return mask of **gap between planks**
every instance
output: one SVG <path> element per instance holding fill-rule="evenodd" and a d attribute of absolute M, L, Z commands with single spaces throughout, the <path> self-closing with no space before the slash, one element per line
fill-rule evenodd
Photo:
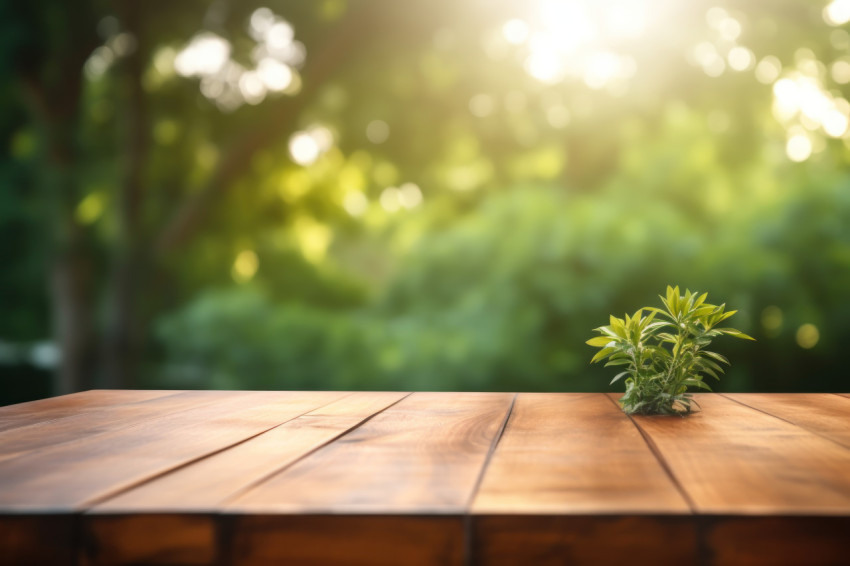
<path fill-rule="evenodd" d="M 644 429 L 633 419 L 631 415 L 626 414 L 627 417 L 640 434 L 650 450 L 674 486 L 687 504 L 692 515 L 696 515 L 696 506 L 694 501 L 684 487 L 676 477 L 668 463 L 661 453 L 656 444 Z M 617 401 L 613 398 L 612 394 L 604 394 L 621 412 L 622 408 Z"/>
<path fill-rule="evenodd" d="M 8 405 L 0 408 L 0 434 L 26 427 L 46 425 L 84 414 L 97 412 L 108 408 L 141 404 L 150 401 L 160 400 L 177 396 L 186 393 L 186 390 L 151 390 L 133 391 L 133 393 L 142 393 L 142 397 L 110 403 L 98 404 L 96 399 L 86 406 L 85 396 L 114 393 L 113 390 L 102 390 L 96 389 L 83 391 L 62 396 L 50 397 L 13 405 Z M 28 423 L 24 418 L 14 423 L 15 417 L 26 416 L 17 413 L 24 408 L 30 409 L 29 414 L 36 414 L 41 410 L 46 411 L 48 416 L 42 420 L 34 420 Z M 63 410 L 61 406 L 52 409 L 48 406 L 52 403 L 66 401 L 71 397 L 83 398 L 83 405 L 73 409 L 67 408 Z M 47 409 L 39 409 L 39 403 L 48 405 Z M 124 392 L 129 390 L 114 390 L 119 392 Z M 11 407 L 12 411 L 3 411 Z M 56 414 L 50 416 L 51 412 Z"/>
<path fill-rule="evenodd" d="M 284 466 L 273 471 L 247 484 L 223 500 L 219 505 L 222 509 L 229 503 L 240 497 L 249 491 L 265 483 L 275 476 L 286 471 L 294 465 L 323 448 L 335 442 L 344 436 L 350 433 L 364 425 L 373 418 L 394 406 L 410 396 L 414 392 L 409 392 L 396 401 L 379 410 L 360 421 L 351 427 L 344 430 L 332 438 L 316 446 L 298 457 Z M 303 413 L 306 415 L 314 410 Z"/>
<path fill-rule="evenodd" d="M 284 421 L 273 426 L 251 435 L 243 439 L 169 468 L 144 478 L 139 481 L 123 487 L 113 492 L 92 498 L 83 503 L 86 511 L 106 501 L 138 487 L 149 483 L 176 471 L 192 465 L 200 461 L 208 458 L 251 440 L 272 430 L 312 412 L 351 396 L 354 392 L 349 392 L 340 397 L 296 415 Z"/>
<path fill-rule="evenodd" d="M 474 541 L 473 520 L 471 509 L 493 456 L 502 437 L 513 412 L 514 407 L 519 394 L 514 392 L 512 399 L 505 416 L 491 444 L 475 483 L 472 489 L 466 505 L 463 522 L 464 535 L 463 562 L 464 566 L 474 566 L 472 549 Z"/>
<path fill-rule="evenodd" d="M 850 448 L 848 445 L 830 436 L 825 434 L 813 427 L 802 424 L 772 413 L 767 410 L 751 405 L 724 393 L 718 393 L 716 394 L 745 407 L 766 415 L 777 419 L 836 444 L 844 448 Z M 841 398 L 846 399 L 850 402 L 850 399 L 842 394 L 831 394 Z"/>

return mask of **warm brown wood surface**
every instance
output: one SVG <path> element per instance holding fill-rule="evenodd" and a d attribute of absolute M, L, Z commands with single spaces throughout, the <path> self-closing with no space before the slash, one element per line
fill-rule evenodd
<path fill-rule="evenodd" d="M 702 412 L 686 417 L 630 417 L 620 412 L 615 395 L 596 394 L 92 391 L 0 409 L 0 564 L 520 564 L 849 564 L 850 554 L 850 397 L 843 394 L 698 394 Z"/>
<path fill-rule="evenodd" d="M 728 398 L 771 415 L 788 421 L 800 427 L 850 448 L 850 398 L 840 395 L 806 394 L 761 394 L 747 393 L 745 394 L 727 394 Z"/>

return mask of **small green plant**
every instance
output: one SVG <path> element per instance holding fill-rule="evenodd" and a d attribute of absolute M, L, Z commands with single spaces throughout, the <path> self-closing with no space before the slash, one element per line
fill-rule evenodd
<path fill-rule="evenodd" d="M 613 377 L 612 384 L 625 377 L 626 391 L 619 401 L 626 414 L 670 414 L 684 415 L 692 412 L 692 404 L 698 405 L 687 390 L 691 387 L 712 390 L 702 379 L 706 374 L 718 380 L 723 371 L 721 364 L 730 364 L 724 356 L 704 349 L 714 337 L 725 335 L 752 340 L 753 338 L 733 328 L 718 328 L 717 325 L 738 311 L 725 311 L 725 304 L 717 305 L 706 303 L 707 293 L 700 294 L 686 290 L 681 296 L 679 288 L 667 286 L 666 297 L 660 297 L 665 308 L 644 307 L 622 319 L 611 316 L 609 325 L 594 330 L 602 335 L 588 340 L 587 344 L 602 349 L 592 358 L 591 364 L 608 358 L 607 366 L 625 366 L 625 370 Z"/>

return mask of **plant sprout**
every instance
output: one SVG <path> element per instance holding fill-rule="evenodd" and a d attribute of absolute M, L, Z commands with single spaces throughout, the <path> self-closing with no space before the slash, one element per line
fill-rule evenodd
<path fill-rule="evenodd" d="M 626 414 L 652 414 L 685 415 L 692 411 L 692 404 L 699 406 L 687 389 L 693 387 L 711 391 L 709 385 L 703 380 L 706 375 L 718 380 L 723 371 L 722 364 L 730 365 L 723 355 L 703 349 L 717 336 L 726 335 L 749 340 L 753 338 L 733 328 L 721 328 L 716 326 L 738 311 L 725 311 L 725 304 L 717 305 L 706 303 L 707 293 L 700 294 L 687 290 L 681 296 L 679 288 L 667 286 L 666 297 L 660 297 L 666 310 L 646 306 L 622 319 L 611 316 L 609 325 L 594 330 L 602 335 L 588 340 L 587 344 L 602 349 L 592 358 L 591 363 L 609 359 L 605 366 L 625 366 L 625 370 L 614 376 L 612 384 L 625 377 L 626 391 L 619 401 Z"/>

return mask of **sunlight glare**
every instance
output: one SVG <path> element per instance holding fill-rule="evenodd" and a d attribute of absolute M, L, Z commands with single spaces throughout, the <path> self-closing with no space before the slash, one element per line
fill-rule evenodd
<path fill-rule="evenodd" d="M 850 21 L 850 0 L 834 0 L 823 9 L 823 18 L 826 23 L 833 26 L 840 26 Z"/>
<path fill-rule="evenodd" d="M 248 104 L 255 105 L 260 103 L 265 98 L 266 92 L 266 87 L 256 71 L 249 71 L 242 74 L 238 83 L 240 92 L 243 98 Z"/>
<path fill-rule="evenodd" d="M 525 42 L 529 36 L 529 27 L 527 23 L 520 19 L 515 18 L 505 22 L 502 28 L 502 33 L 505 39 L 512 45 L 519 45 Z"/>
<path fill-rule="evenodd" d="M 231 49 L 230 43 L 223 38 L 210 32 L 204 32 L 196 35 L 186 47 L 178 53 L 174 61 L 174 66 L 177 73 L 185 77 L 197 76 L 202 77 L 216 74 L 224 67 L 230 57 Z"/>
<path fill-rule="evenodd" d="M 562 79 L 564 75 L 564 70 L 562 66 L 560 58 L 552 51 L 545 49 L 539 49 L 531 53 L 525 61 L 525 69 L 531 76 L 545 83 L 555 83 Z"/>
<path fill-rule="evenodd" d="M 508 46 L 515 45 L 522 59 L 524 69 L 532 77 L 543 83 L 553 84 L 570 77 L 582 80 L 594 89 L 606 87 L 621 94 L 629 88 L 625 79 L 631 77 L 636 64 L 622 44 L 623 40 L 637 40 L 646 34 L 650 23 L 649 16 L 658 17 L 643 0 L 533 0 L 525 19 L 512 18 L 502 25 L 499 36 Z"/>
<path fill-rule="evenodd" d="M 812 148 L 812 143 L 808 136 L 803 133 L 796 133 L 789 138 L 786 145 L 786 154 L 793 162 L 802 162 L 808 159 L 811 155 L 813 147 Z"/>
<path fill-rule="evenodd" d="M 628 60 L 616 54 L 608 52 L 599 52 L 592 55 L 588 60 L 584 75 L 584 81 L 591 89 L 599 89 L 605 86 L 614 79 L 619 78 L 627 78 L 633 70 L 634 63 L 629 64 Z"/>
<path fill-rule="evenodd" d="M 291 84 L 293 77 L 292 69 L 287 65 L 267 56 L 258 62 L 257 73 L 265 86 L 269 90 L 278 92 L 283 91 Z"/>
<path fill-rule="evenodd" d="M 611 6 L 606 9 L 606 30 L 612 36 L 631 39 L 639 38 L 644 33 L 647 23 L 646 6 L 639 2 L 631 1 L 621 1 Z"/>
<path fill-rule="evenodd" d="M 586 44 L 597 37 L 598 31 L 597 26 L 588 13 L 587 6 L 577 0 L 541 0 L 539 4 L 539 14 L 543 27 L 548 31 L 547 36 L 548 41 L 555 45 L 563 53 L 569 53 Z"/>
<path fill-rule="evenodd" d="M 755 61 L 755 57 L 752 51 L 745 47 L 737 46 L 730 50 L 727 59 L 730 67 L 736 71 L 745 71 L 751 69 L 753 66 Z"/>
<path fill-rule="evenodd" d="M 271 49 L 282 49 L 291 44 L 294 38 L 294 30 L 290 24 L 284 20 L 278 20 L 269 27 L 265 34 L 265 41 Z"/>
<path fill-rule="evenodd" d="M 315 162 L 321 154 L 321 147 L 315 138 L 306 132 L 297 132 L 290 138 L 289 145 L 289 152 L 293 160 L 299 165 L 306 166 Z"/>
<path fill-rule="evenodd" d="M 249 20 L 249 31 L 254 39 L 258 40 L 262 38 L 275 22 L 275 17 L 272 11 L 266 7 L 260 7 L 253 12 Z"/>
<path fill-rule="evenodd" d="M 824 132 L 831 137 L 838 138 L 842 137 L 848 131 L 848 116 L 835 107 L 826 112 L 821 121 Z"/>

